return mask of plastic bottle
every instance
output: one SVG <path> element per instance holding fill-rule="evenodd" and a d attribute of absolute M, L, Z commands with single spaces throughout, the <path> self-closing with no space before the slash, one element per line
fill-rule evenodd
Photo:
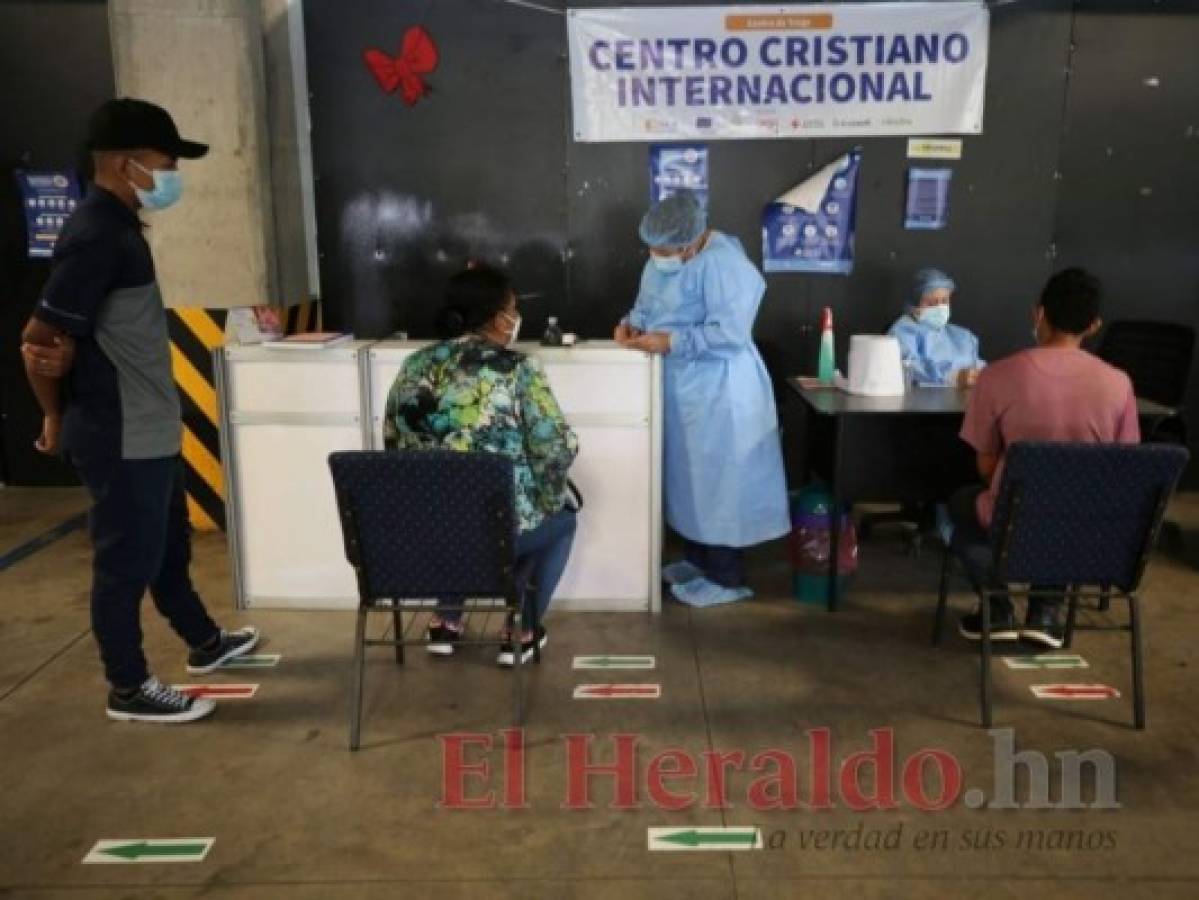
<path fill-rule="evenodd" d="M 557 317 L 548 317 L 547 324 L 542 340 L 542 345 L 554 347 L 562 346 L 563 340 L 563 334 L 559 326 Z"/>
<path fill-rule="evenodd" d="M 818 380 L 825 384 L 832 384 L 834 380 L 835 359 L 832 311 L 830 307 L 825 307 L 822 315 L 820 345 L 818 360 Z"/>

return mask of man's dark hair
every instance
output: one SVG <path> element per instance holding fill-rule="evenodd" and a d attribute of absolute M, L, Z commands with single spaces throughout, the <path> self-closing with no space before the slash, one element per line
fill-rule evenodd
<path fill-rule="evenodd" d="M 1101 296 L 1101 283 L 1095 276 L 1083 269 L 1074 267 L 1063 270 L 1050 277 L 1042 291 L 1039 303 L 1049 324 L 1056 330 L 1075 335 L 1083 334 L 1098 319 Z"/>
<path fill-rule="evenodd" d="M 511 287 L 508 276 L 501 270 L 489 265 L 479 264 L 462 271 L 451 277 L 446 288 L 443 307 L 437 318 L 437 329 L 443 337 L 455 337 L 480 329 L 506 306 Z"/>

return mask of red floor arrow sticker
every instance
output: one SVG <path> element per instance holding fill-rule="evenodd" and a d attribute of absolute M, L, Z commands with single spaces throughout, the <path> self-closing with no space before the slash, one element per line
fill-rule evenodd
<path fill-rule="evenodd" d="M 659 684 L 588 684 L 576 686 L 573 695 L 573 699 L 659 699 L 661 695 L 661 689 Z"/>
<path fill-rule="evenodd" d="M 1066 700 L 1102 700 L 1119 698 L 1120 694 L 1118 690 L 1110 686 L 1099 684 L 1048 684 L 1029 686 L 1032 693 L 1039 699 Z"/>
<path fill-rule="evenodd" d="M 172 686 L 179 692 L 191 697 L 218 699 L 249 699 L 254 697 L 259 687 L 259 684 L 180 684 Z"/>

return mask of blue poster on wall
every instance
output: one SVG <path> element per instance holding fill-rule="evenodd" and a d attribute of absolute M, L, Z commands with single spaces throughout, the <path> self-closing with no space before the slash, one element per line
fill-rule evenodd
<path fill-rule="evenodd" d="M 704 144 L 658 144 L 650 146 L 650 202 L 655 203 L 684 189 L 693 193 L 703 208 L 707 211 L 709 190 L 708 149 Z"/>
<path fill-rule="evenodd" d="M 763 267 L 766 272 L 803 272 L 847 275 L 853 270 L 857 183 L 862 154 L 860 148 L 855 148 L 764 207 L 762 218 Z"/>
<path fill-rule="evenodd" d="M 32 258 L 50 258 L 62 228 L 66 221 L 74 211 L 80 199 L 80 188 L 76 177 L 73 173 L 65 171 L 44 171 L 16 170 L 14 174 L 18 182 L 25 214 L 28 256 Z"/>
<path fill-rule="evenodd" d="M 948 201 L 952 170 L 947 168 L 910 168 L 908 175 L 908 180 L 905 210 L 905 230 L 938 230 L 946 227 L 948 218 Z"/>

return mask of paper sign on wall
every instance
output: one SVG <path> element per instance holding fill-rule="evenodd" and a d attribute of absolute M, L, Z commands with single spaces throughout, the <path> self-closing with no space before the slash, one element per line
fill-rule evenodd
<path fill-rule="evenodd" d="M 853 270 L 857 183 L 862 154 L 860 149 L 854 149 L 822 169 L 766 206 L 762 216 L 763 269 L 768 272 L 800 272 L 848 274 Z"/>
<path fill-rule="evenodd" d="M 961 139 L 946 139 L 912 138 L 907 141 L 907 158 L 959 160 L 962 156 L 963 143 Z"/>
<path fill-rule="evenodd" d="M 708 148 L 702 144 L 657 144 L 650 147 L 650 200 L 651 204 L 684 190 L 691 192 L 706 211 L 708 205 L 709 186 L 708 173 Z"/>
<path fill-rule="evenodd" d="M 18 169 L 14 173 L 20 189 L 25 216 L 27 236 L 27 253 L 30 258 L 50 258 L 65 222 L 75 210 L 81 196 L 78 182 L 74 174 L 66 171 L 35 171 Z"/>
<path fill-rule="evenodd" d="M 905 214 L 905 228 L 911 230 L 938 230 L 947 226 L 949 188 L 953 170 L 946 168 L 931 169 L 913 168 L 909 170 Z"/>

